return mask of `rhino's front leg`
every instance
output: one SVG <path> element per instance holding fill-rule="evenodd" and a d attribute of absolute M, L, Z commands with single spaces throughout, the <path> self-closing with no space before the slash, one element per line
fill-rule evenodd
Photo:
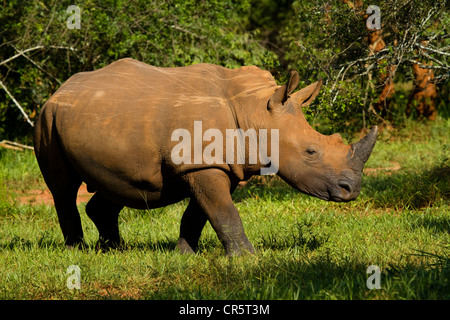
<path fill-rule="evenodd" d="M 237 210 L 233 203 L 230 192 L 230 180 L 226 173 L 218 169 L 208 169 L 190 173 L 186 176 L 191 190 L 192 196 L 212 226 L 225 249 L 227 255 L 236 255 L 246 252 L 254 253 L 254 249 L 252 245 L 246 237 L 241 219 Z"/>

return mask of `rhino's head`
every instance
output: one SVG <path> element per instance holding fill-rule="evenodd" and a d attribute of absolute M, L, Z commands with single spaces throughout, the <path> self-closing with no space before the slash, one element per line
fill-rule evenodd
<path fill-rule="evenodd" d="M 302 112 L 301 107 L 309 105 L 316 97 L 322 84 L 321 80 L 292 94 L 299 81 L 299 77 L 297 71 L 291 71 L 290 78 L 286 84 L 277 89 L 268 102 L 268 110 L 271 115 L 271 120 L 279 130 L 279 155 L 278 174 L 288 183 L 302 192 L 324 200 L 339 201 L 350 201 L 356 199 L 360 192 L 362 170 L 371 153 L 376 141 L 378 130 L 376 126 L 360 141 L 351 145 L 345 145 L 340 135 L 336 134 L 328 136 L 323 135 L 314 130 L 307 122 Z"/>

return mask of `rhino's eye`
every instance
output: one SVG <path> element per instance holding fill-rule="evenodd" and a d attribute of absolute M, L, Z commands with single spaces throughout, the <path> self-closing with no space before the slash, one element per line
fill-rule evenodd
<path fill-rule="evenodd" d="M 312 146 L 310 148 L 309 146 L 306 150 L 306 154 L 311 157 L 313 157 L 317 155 L 318 153 L 317 148 Z"/>

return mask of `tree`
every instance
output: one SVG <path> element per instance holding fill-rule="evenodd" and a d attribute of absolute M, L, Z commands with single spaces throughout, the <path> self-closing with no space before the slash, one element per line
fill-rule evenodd
<path fill-rule="evenodd" d="M 434 72 L 432 68 L 425 68 L 429 66 L 433 66 L 433 61 L 425 61 L 418 58 L 412 67 L 414 76 L 414 88 L 412 93 L 409 98 L 405 114 L 410 115 L 413 107 L 417 110 L 418 114 L 431 120 L 436 120 L 437 111 L 435 103 L 435 98 L 437 97 L 437 93 Z M 424 47 L 427 45 L 427 41 L 422 41 L 421 43 Z M 424 51 L 422 54 L 428 55 Z M 425 67 L 421 67 L 422 64 Z"/>
<path fill-rule="evenodd" d="M 181 66 L 203 62 L 213 63 L 233 68 L 245 65 L 255 65 L 269 69 L 276 64 L 277 58 L 275 54 L 266 49 L 245 30 L 250 6 L 249 1 L 213 1 L 177 0 L 169 1 L 147 0 L 87 0 L 79 3 L 80 13 L 80 29 L 67 27 L 67 21 L 73 13 L 67 13 L 67 9 L 74 1 L 64 0 L 25 1 L 13 0 L 1 4 L 0 21 L 2 28 L 0 35 L 0 80 L 5 90 L 0 89 L 0 136 L 11 139 L 17 136 L 30 136 L 31 130 L 30 123 L 48 98 L 67 78 L 77 72 L 97 69 L 123 57 L 131 57 L 153 65 L 164 67 Z M 27 123 L 24 114 L 28 115 L 31 121 Z M 18 105 L 23 109 L 24 113 L 19 112 Z"/>
<path fill-rule="evenodd" d="M 320 103 L 310 111 L 325 113 L 332 121 L 332 125 L 342 127 L 349 125 L 354 121 L 360 119 L 364 126 L 365 120 L 381 122 L 391 119 L 393 113 L 405 113 L 405 102 L 398 111 L 388 104 L 388 100 L 394 98 L 394 81 L 408 82 L 414 80 L 418 73 L 413 73 L 413 67 L 428 70 L 429 80 L 427 88 L 432 84 L 438 91 L 448 91 L 450 44 L 449 33 L 450 19 L 447 1 L 414 1 L 408 0 L 362 1 L 331 0 L 327 1 L 295 1 L 292 5 L 293 14 L 287 17 L 288 22 L 284 23 L 277 46 L 286 48 L 285 63 L 288 67 L 300 70 L 306 77 L 307 81 L 313 81 L 314 77 L 322 77 L 325 81 L 325 92 L 319 99 Z M 381 19 L 381 30 L 367 30 L 366 23 L 370 15 L 366 11 L 370 4 L 380 7 Z M 432 90 L 427 89 L 431 98 L 437 97 Z M 415 81 L 417 89 L 421 88 L 417 77 Z M 434 113 L 421 112 L 423 116 Z M 444 104 L 448 98 L 444 96 L 442 100 Z M 430 101 L 427 96 L 421 101 Z M 411 101 L 417 99 L 413 94 Z"/>

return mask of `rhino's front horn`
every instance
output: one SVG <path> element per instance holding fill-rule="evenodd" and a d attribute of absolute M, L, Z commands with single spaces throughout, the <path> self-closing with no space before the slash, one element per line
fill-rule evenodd
<path fill-rule="evenodd" d="M 369 157 L 373 149 L 377 139 L 378 127 L 374 126 L 368 134 L 364 138 L 357 142 L 351 145 L 351 158 L 362 168 Z"/>

